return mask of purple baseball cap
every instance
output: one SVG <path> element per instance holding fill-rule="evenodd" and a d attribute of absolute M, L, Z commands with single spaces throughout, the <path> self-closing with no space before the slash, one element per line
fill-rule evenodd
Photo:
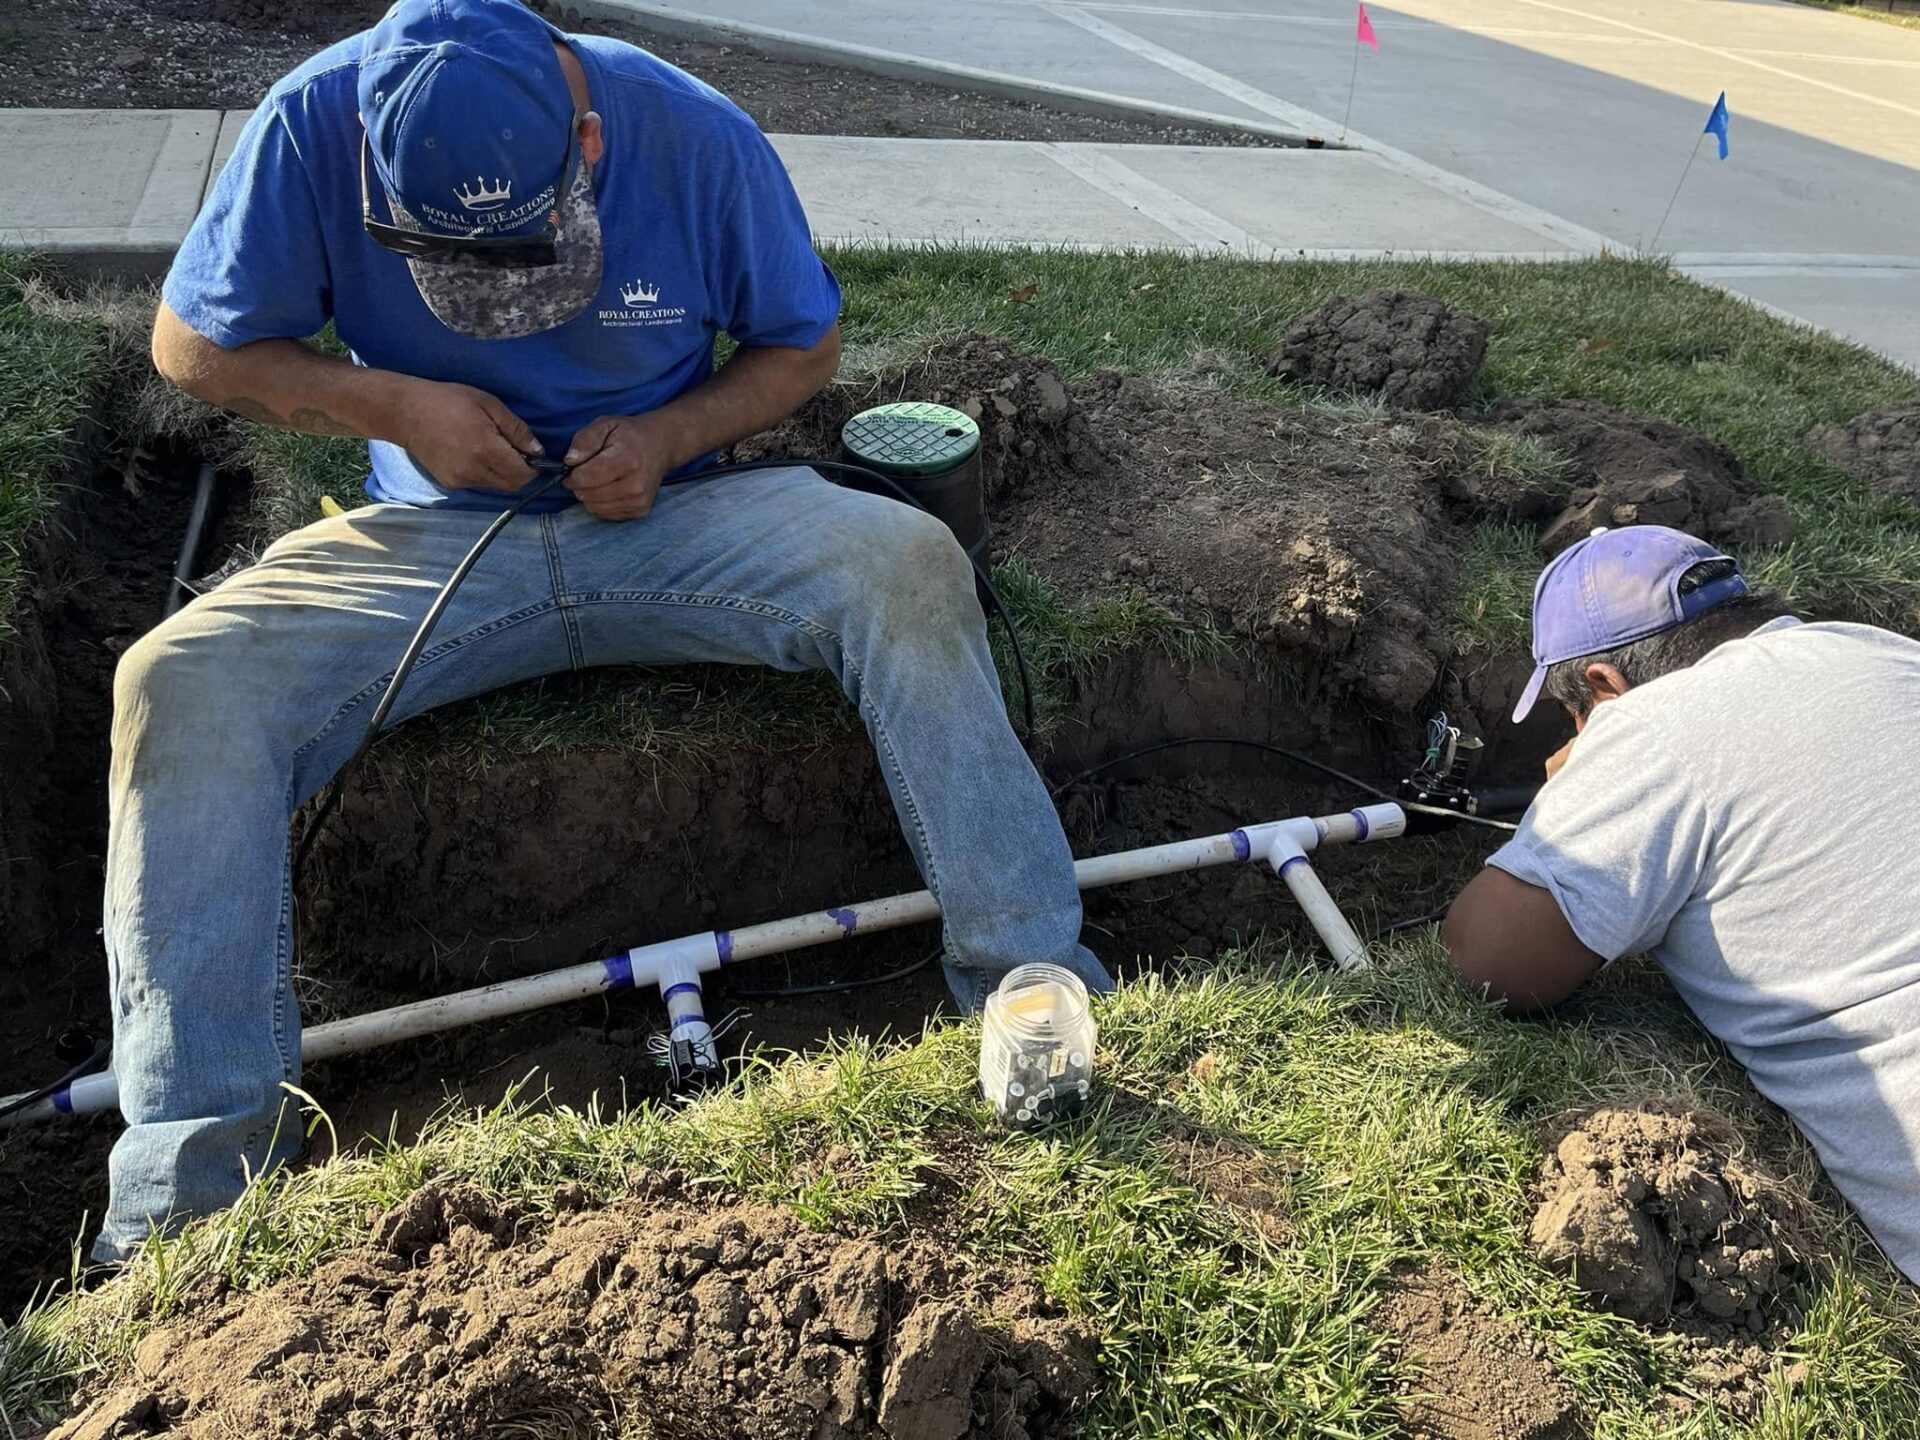
<path fill-rule="evenodd" d="M 1532 622 L 1534 670 L 1512 716 L 1516 723 L 1524 719 L 1537 701 L 1550 665 L 1620 647 L 1682 624 L 1727 601 L 1751 593 L 1739 569 L 1682 594 L 1681 577 L 1698 564 L 1732 559 L 1695 537 L 1665 526 L 1640 525 L 1600 530 L 1572 545 L 1548 564 L 1536 582 Z"/>

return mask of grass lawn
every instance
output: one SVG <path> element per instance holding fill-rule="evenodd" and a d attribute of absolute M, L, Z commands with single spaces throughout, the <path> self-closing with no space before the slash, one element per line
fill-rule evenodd
<path fill-rule="evenodd" d="M 1374 974 L 1331 978 L 1320 959 L 1263 947 L 1181 975 L 1133 984 L 1099 1008 L 1104 1081 L 1094 1112 L 1037 1136 L 1001 1133 L 973 1090 L 978 1024 L 958 1022 L 902 1048 L 855 1043 L 815 1060 L 757 1069 L 735 1089 L 685 1110 L 589 1115 L 529 1106 L 447 1117 L 417 1145 L 342 1160 L 259 1188 L 234 1212 L 149 1251 L 122 1283 L 76 1302 L 60 1301 L 0 1336 L 0 1402 L 18 1423 L 40 1413 L 77 1377 L 124 1357 L 148 1328 L 179 1314 L 210 1281 L 246 1291 L 309 1268 L 365 1236 L 367 1216 L 432 1178 L 469 1180 L 546 1212 L 561 1181 L 578 1181 L 600 1202 L 618 1198 L 629 1166 L 677 1167 L 704 1184 L 791 1206 L 817 1225 L 898 1225 L 921 1166 L 958 1151 L 975 1157 L 941 1238 L 1034 1269 L 1050 1297 L 1098 1329 L 1104 1382 L 1090 1433 L 1142 1437 L 1340 1436 L 1384 1440 L 1397 1433 L 1395 1401 L 1419 1382 L 1391 1359 L 1371 1319 L 1395 1267 L 1437 1267 L 1460 1278 L 1480 1306 L 1515 1319 L 1578 1393 L 1600 1439 L 1884 1440 L 1920 1426 L 1920 1304 L 1863 1251 L 1859 1232 L 1827 1211 L 1829 1259 L 1798 1297 L 1806 1319 L 1790 1349 L 1777 1356 L 1758 1411 L 1740 1420 L 1705 1406 L 1677 1414 L 1690 1363 L 1678 1341 L 1589 1308 L 1569 1281 L 1541 1269 L 1524 1242 L 1541 1120 L 1574 1105 L 1657 1094 L 1730 1113 L 1752 1132 L 1772 1125 L 1729 1061 L 1664 1003 L 1657 975 L 1623 966 L 1555 1025 L 1509 1022 L 1452 987 L 1430 936 L 1384 945 Z M 1249 1146 L 1265 1158 L 1284 1213 L 1284 1238 L 1194 1180 L 1193 1145 Z M 1792 1153 L 1797 1182 L 1819 1189 L 1809 1156 Z M 817 1158 L 836 1146 L 849 1158 L 823 1171 Z"/>
<path fill-rule="evenodd" d="M 954 1244 L 1033 1267 L 1051 1298 L 1098 1329 L 1105 1382 L 1091 1430 L 1100 1436 L 1386 1438 L 1397 1434 L 1396 1401 L 1420 1383 L 1392 1358 L 1373 1322 L 1387 1278 L 1400 1266 L 1432 1266 L 1457 1276 L 1482 1307 L 1517 1321 L 1578 1393 L 1601 1440 L 1866 1440 L 1920 1433 L 1920 1299 L 1886 1271 L 1796 1142 L 1647 970 L 1621 966 L 1554 1024 L 1512 1023 L 1454 990 L 1429 932 L 1382 943 L 1376 972 L 1346 979 L 1272 943 L 1130 986 L 1100 1007 L 1104 1082 L 1095 1113 L 1036 1137 L 999 1133 L 973 1091 L 978 1026 L 959 1022 L 899 1048 L 856 1043 L 812 1060 L 754 1066 L 736 1087 L 688 1109 L 578 1115 L 538 1105 L 447 1117 L 417 1144 L 339 1159 L 256 1188 L 235 1211 L 151 1248 L 116 1285 L 51 1302 L 0 1334 L 0 1409 L 17 1430 L 52 1415 L 76 1381 L 122 1362 L 141 1335 L 216 1282 L 245 1291 L 306 1270 L 365 1236 L 367 1214 L 434 1177 L 465 1178 L 543 1208 L 564 1179 L 611 1200 L 633 1164 L 672 1165 L 711 1183 L 791 1205 L 815 1224 L 897 1224 L 925 1163 L 956 1148 L 975 1156 L 953 1213 Z M 847 292 L 851 374 L 936 335 L 982 329 L 1052 357 L 1070 377 L 1102 367 L 1207 378 L 1238 392 L 1296 404 L 1260 368 L 1286 322 L 1332 293 L 1388 285 L 1425 289 L 1494 321 L 1482 396 L 1589 396 L 1698 427 L 1729 444 L 1761 486 L 1789 498 L 1801 529 L 1792 546 L 1744 557 L 1808 608 L 1920 631 L 1920 509 L 1876 497 L 1800 444 L 1809 427 L 1913 394 L 1914 375 L 1848 346 L 1796 330 L 1649 262 L 1601 261 L 1558 266 L 1298 263 L 961 251 L 856 251 L 833 256 Z M 1822 1259 L 1794 1298 L 1803 1318 L 1753 1414 L 1680 1406 L 1690 1361 L 1678 1339 L 1596 1311 L 1532 1257 L 1525 1238 L 1543 1120 L 1584 1103 L 1658 1096 L 1727 1113 L 1813 1197 Z M 813 679 L 693 670 L 587 680 L 588 705 L 555 706 L 537 686 L 510 691 L 394 737 L 391 759 L 455 748 L 478 762 L 501 747 L 805 743 L 850 722 L 830 688 Z M 1202 656 L 1227 643 L 1126 599 L 1064 596 L 1015 565 L 999 572 L 1053 709 L 1079 667 L 1106 650 L 1157 643 Z M 321 492 L 351 505 L 362 466 L 357 446 L 239 428 L 228 442 L 257 475 L 256 512 L 263 537 L 315 518 Z M 1520 644 L 1537 556 L 1525 531 L 1489 524 L 1474 536 L 1457 621 L 1465 640 L 1490 650 Z M 1196 1182 L 1180 1146 L 1191 1136 L 1248 1146 L 1265 1158 L 1287 1214 L 1285 1243 Z M 0 307 L 0 386 L 43 373 L 37 345 L 78 364 L 93 342 Z M 837 1145 L 852 1158 L 824 1172 L 816 1160 Z M 51 448 L 27 469 L 51 474 Z"/>
<path fill-rule="evenodd" d="M 77 428 L 93 403 L 103 371 L 104 341 L 95 326 L 65 322 L 36 312 L 27 302 L 23 285 L 40 271 L 34 262 L 0 253 L 0 646 L 15 633 L 15 614 L 28 580 L 25 565 L 29 544 L 49 521 L 58 504 L 57 485 L 72 454 Z"/>

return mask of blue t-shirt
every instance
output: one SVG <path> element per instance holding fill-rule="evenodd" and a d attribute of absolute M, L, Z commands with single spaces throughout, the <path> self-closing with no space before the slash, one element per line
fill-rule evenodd
<path fill-rule="evenodd" d="M 604 128 L 605 154 L 592 172 L 605 249 L 601 292 L 588 308 L 562 326 L 513 340 L 475 340 L 443 326 L 420 298 L 403 257 L 380 246 L 362 230 L 356 81 L 364 36 L 356 34 L 322 51 L 276 84 L 246 125 L 230 160 L 174 260 L 163 290 L 167 304 L 194 330 L 226 349 L 267 338 L 311 336 L 330 321 L 359 364 L 478 387 L 502 399 L 557 459 L 580 428 L 598 417 L 653 411 L 710 377 L 717 332 L 744 346 L 812 347 L 828 333 L 840 312 L 839 285 L 812 247 L 807 221 L 782 164 L 752 120 L 712 88 L 637 47 L 599 37 L 569 36 Z M 441 488 L 401 446 L 374 441 L 367 490 L 375 500 L 498 510 L 513 502 L 510 494 Z M 554 510 L 575 502 L 557 489 L 535 507 Z"/>

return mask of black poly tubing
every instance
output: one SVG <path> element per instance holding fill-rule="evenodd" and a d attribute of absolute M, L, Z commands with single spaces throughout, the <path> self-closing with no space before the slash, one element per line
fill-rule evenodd
<path fill-rule="evenodd" d="M 563 468 L 498 515 L 445 581 L 401 657 L 357 749 L 335 773 L 314 816 L 305 829 L 293 863 L 292 882 L 297 889 L 300 872 L 322 825 L 336 808 L 341 792 L 341 777 L 364 757 L 372 746 L 403 685 L 452 598 L 475 564 L 510 522 L 536 500 L 564 481 L 569 471 Z"/>
<path fill-rule="evenodd" d="M 212 461 L 203 461 L 198 472 L 195 495 L 181 549 L 177 558 L 162 614 L 164 618 L 170 617 L 182 607 L 186 597 L 194 594 L 191 585 L 215 488 L 216 471 Z"/>
<path fill-rule="evenodd" d="M 1537 785 L 1517 785 L 1515 786 L 1495 787 L 1473 793 L 1476 806 L 1474 813 L 1481 816 L 1501 816 L 1522 814 L 1528 809 L 1541 787 Z"/>
<path fill-rule="evenodd" d="M 99 1042 L 88 1057 L 74 1066 L 56 1080 L 24 1094 L 0 1107 L 0 1120 L 13 1115 L 54 1095 L 75 1081 L 105 1067 L 111 1052 L 110 1042 Z"/>

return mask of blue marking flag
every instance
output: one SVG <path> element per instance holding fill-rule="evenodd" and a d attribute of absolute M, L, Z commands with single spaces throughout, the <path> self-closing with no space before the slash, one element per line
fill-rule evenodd
<path fill-rule="evenodd" d="M 1724 161 L 1729 155 L 1729 116 L 1725 92 L 1722 91 L 1704 128 L 1703 134 L 1711 134 L 1717 137 L 1719 158 Z"/>

